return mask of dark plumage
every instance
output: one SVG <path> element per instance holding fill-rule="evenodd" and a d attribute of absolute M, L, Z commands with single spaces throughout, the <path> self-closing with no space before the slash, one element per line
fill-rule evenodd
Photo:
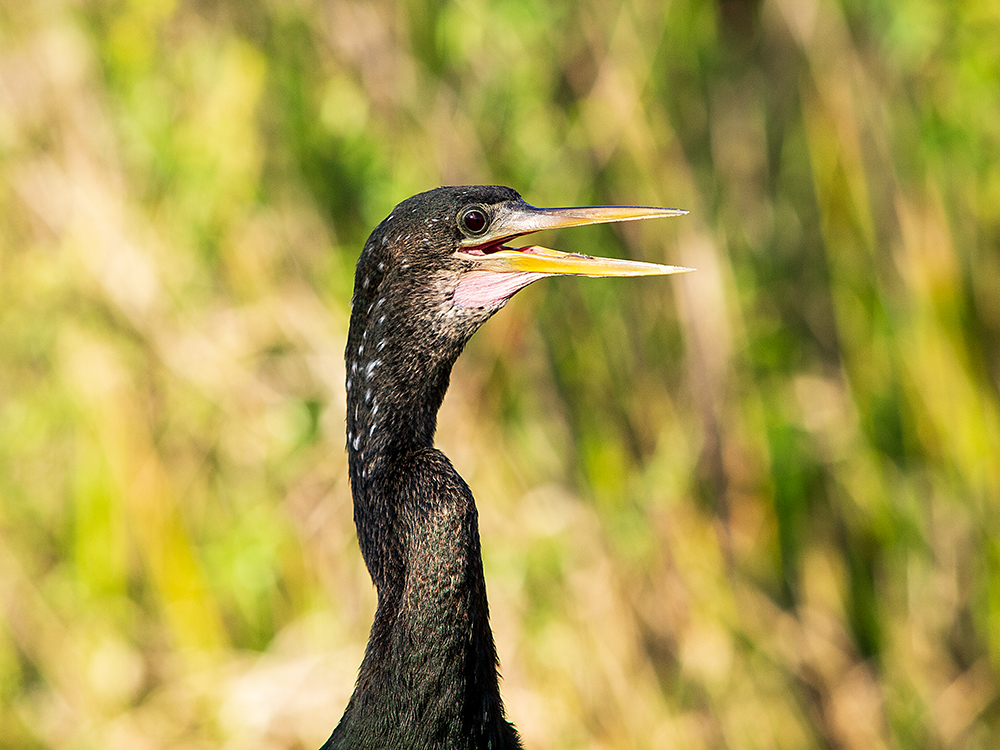
<path fill-rule="evenodd" d="M 433 447 L 437 413 L 448 385 L 452 366 L 471 335 L 521 287 L 550 274 L 625 275 L 674 272 L 682 269 L 561 254 L 541 248 L 508 249 L 502 242 L 539 229 L 677 214 L 671 209 L 535 209 L 508 187 L 442 187 L 402 201 L 370 236 L 358 261 L 347 349 L 347 448 L 359 546 L 378 593 L 377 611 L 354 693 L 341 720 L 324 749 L 520 748 L 517 732 L 506 719 L 498 687 L 498 661 L 489 623 L 475 502 L 469 488 L 444 455 Z"/>

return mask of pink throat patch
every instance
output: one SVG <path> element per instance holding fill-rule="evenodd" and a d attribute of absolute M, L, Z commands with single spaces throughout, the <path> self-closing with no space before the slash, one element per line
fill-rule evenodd
<path fill-rule="evenodd" d="M 516 292 L 531 283 L 550 274 L 531 272 L 521 272 L 507 273 L 487 271 L 470 271 L 462 276 L 454 294 L 455 303 L 463 307 L 492 307 L 509 299 Z"/>

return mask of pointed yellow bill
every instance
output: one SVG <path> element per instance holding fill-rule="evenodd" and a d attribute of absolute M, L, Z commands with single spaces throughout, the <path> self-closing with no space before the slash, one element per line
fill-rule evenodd
<path fill-rule="evenodd" d="M 665 275 L 693 270 L 681 267 L 568 253 L 537 246 L 514 248 L 503 245 L 508 240 L 538 231 L 595 224 L 630 221 L 683 215 L 688 212 L 679 209 L 641 206 L 616 206 L 539 208 L 523 203 L 498 208 L 486 233 L 465 240 L 455 257 L 473 262 L 476 270 L 498 273 L 525 273 L 549 275 L 578 275 L 595 277 Z"/>
<path fill-rule="evenodd" d="M 576 275 L 594 277 L 644 276 L 683 273 L 694 269 L 676 266 L 563 252 L 538 246 L 512 248 L 502 244 L 510 239 L 543 230 L 603 223 L 627 221 L 682 215 L 687 211 L 669 208 L 626 206 L 578 207 L 543 209 L 519 202 L 486 209 L 485 205 L 476 210 L 491 214 L 491 222 L 485 231 L 463 240 L 455 258 L 469 262 L 469 267 L 460 275 L 454 294 L 454 302 L 461 307 L 494 309 L 503 304 L 518 290 L 539 279 L 553 275 Z"/>
<path fill-rule="evenodd" d="M 687 211 L 670 208 L 635 206 L 595 206 L 597 207 L 534 208 L 524 213 L 514 212 L 509 218 L 509 223 L 517 235 L 525 234 L 550 229 L 564 228 L 605 223 L 612 223 L 684 215 Z M 506 223 L 503 217 L 499 217 L 497 230 L 502 231 Z"/>
<path fill-rule="evenodd" d="M 630 221 L 684 215 L 687 211 L 670 208 L 635 206 L 607 206 L 585 207 L 539 208 L 523 203 L 519 205 L 496 207 L 489 229 L 483 234 L 469 237 L 460 244 L 467 248 L 479 248 L 485 246 L 495 246 L 519 236 L 545 230 L 597 224 Z"/>
<path fill-rule="evenodd" d="M 516 249 L 504 248 L 485 255 L 476 255 L 458 252 L 457 257 L 475 262 L 477 270 L 505 273 L 528 273 L 550 275 L 577 275 L 593 277 L 615 277 L 665 275 L 688 272 L 694 269 L 684 267 L 612 258 L 597 257 L 559 251 L 537 246 L 530 246 Z"/>

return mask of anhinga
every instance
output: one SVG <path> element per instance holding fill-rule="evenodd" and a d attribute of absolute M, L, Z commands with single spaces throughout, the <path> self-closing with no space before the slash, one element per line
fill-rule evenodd
<path fill-rule="evenodd" d="M 354 692 L 341 720 L 323 749 L 386 750 L 520 748 L 518 733 L 505 717 L 498 684 L 498 660 L 490 628 L 475 501 L 469 488 L 444 455 L 432 446 L 437 417 L 454 363 L 472 334 L 521 288 L 548 275 L 623 276 L 665 274 L 686 270 L 678 267 L 569 254 L 533 246 L 513 249 L 504 242 L 545 229 L 677 215 L 683 210 L 644 207 L 534 208 L 509 187 L 441 187 L 404 200 L 371 234 L 358 261 L 346 355 L 347 447 L 359 547 L 378 593 L 376 614 Z"/>

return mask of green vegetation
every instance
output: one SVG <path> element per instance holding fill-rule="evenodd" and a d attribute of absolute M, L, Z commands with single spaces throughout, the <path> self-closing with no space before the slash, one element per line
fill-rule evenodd
<path fill-rule="evenodd" d="M 696 266 L 698 273 L 662 280 L 547 280 L 524 291 L 475 338 L 457 368 L 439 426 L 439 443 L 476 490 L 507 707 L 530 748 L 992 748 L 1000 745 L 1000 9 L 996 3 L 862 0 L 692 0 L 603 2 L 279 0 L 6 1 L 0 9 L 0 748 L 316 748 L 328 735 L 350 695 L 374 606 L 373 592 L 356 547 L 343 448 L 343 353 L 354 262 L 368 232 L 402 198 L 440 184 L 495 182 L 514 186 L 534 205 L 655 204 L 690 209 L 681 220 L 573 230 L 538 240 L 557 248 Z"/>

